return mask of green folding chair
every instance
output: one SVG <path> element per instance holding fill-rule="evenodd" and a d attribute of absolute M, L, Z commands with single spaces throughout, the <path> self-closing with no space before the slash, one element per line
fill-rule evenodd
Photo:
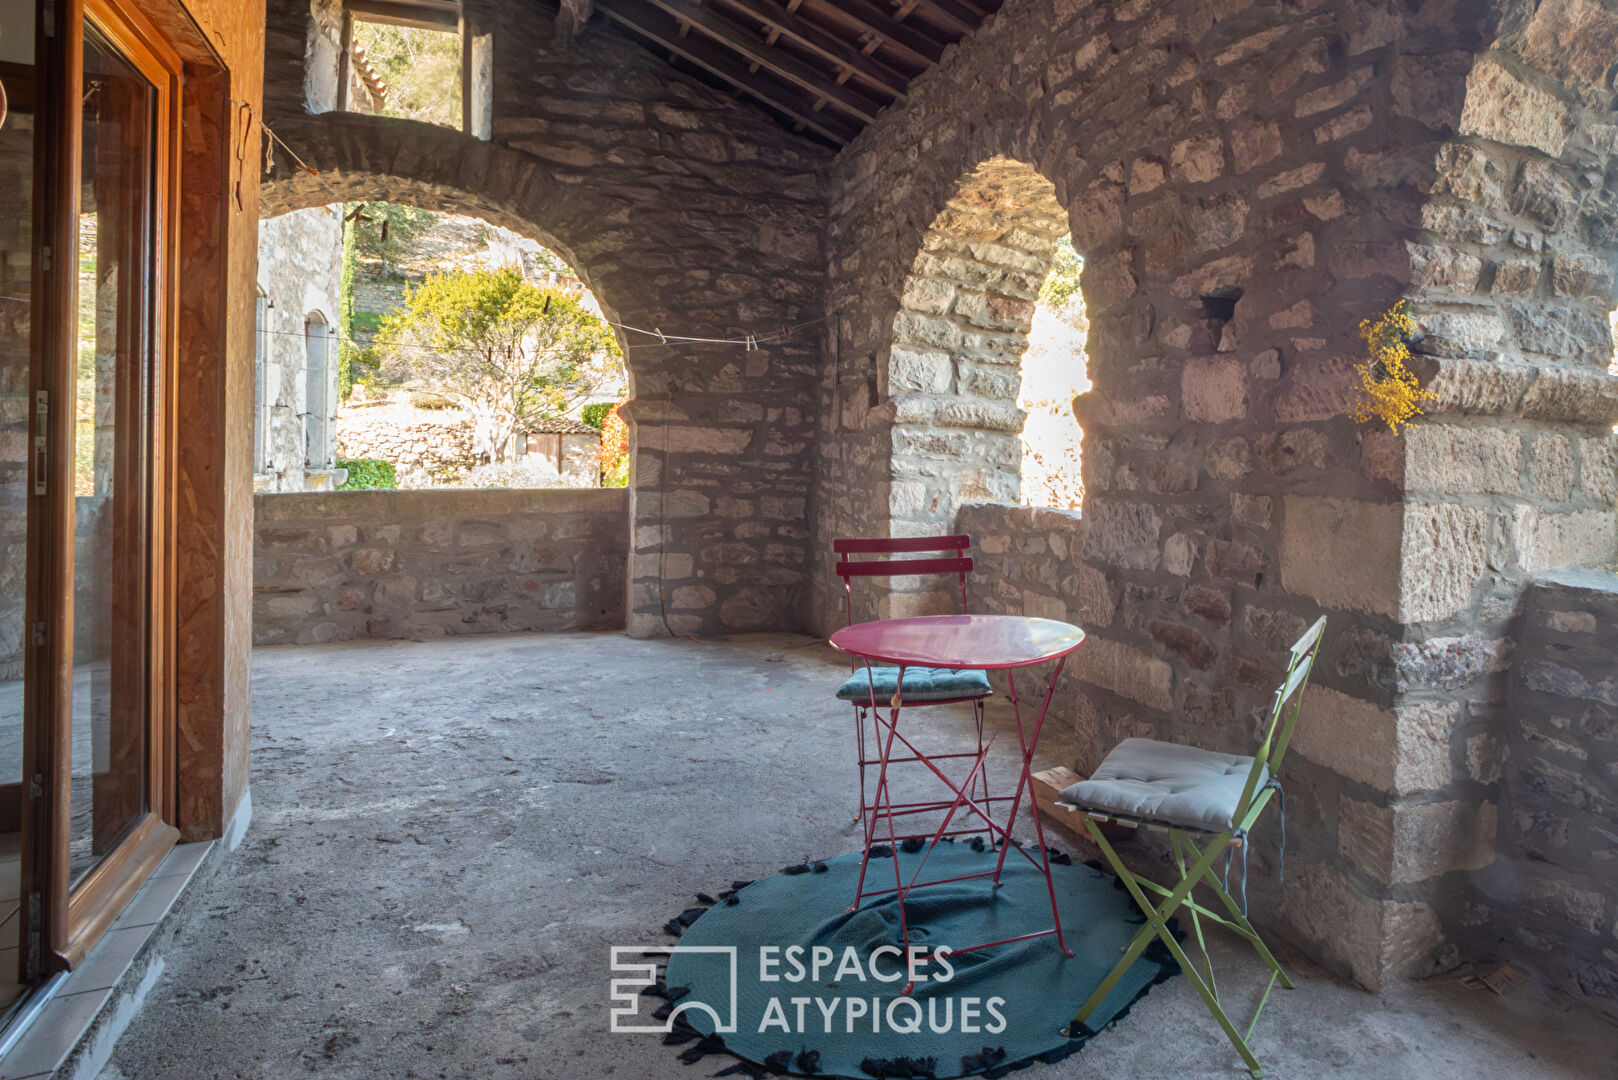
<path fill-rule="evenodd" d="M 1325 624 L 1323 616 L 1291 647 L 1287 671 L 1276 693 L 1265 737 L 1254 757 L 1224 754 L 1140 737 L 1123 740 L 1102 762 L 1094 776 L 1063 789 L 1057 806 L 1075 813 L 1147 918 L 1111 972 L 1079 1010 L 1068 1030 L 1073 1035 L 1092 1032 L 1085 1023 L 1153 939 L 1160 940 L 1197 991 L 1256 1079 L 1264 1074 L 1248 1043 L 1276 982 L 1288 990 L 1294 986 L 1246 916 L 1245 848 L 1249 833 L 1280 788 L 1277 776 L 1294 729 Z M 1216 922 L 1248 940 L 1273 973 L 1244 1034 L 1239 1032 L 1222 1005 L 1203 934 L 1203 920 Z M 1131 873 L 1099 826 L 1104 822 L 1166 830 L 1180 881 L 1171 889 Z M 1204 963 L 1199 972 L 1167 923 L 1182 908 L 1188 910 Z M 1228 892 L 1228 861 L 1225 881 L 1213 870 L 1218 857 L 1242 849 L 1241 904 Z M 1207 884 L 1224 910 L 1223 915 L 1192 898 L 1196 885 Z M 1155 907 L 1148 893 L 1161 898 Z"/>

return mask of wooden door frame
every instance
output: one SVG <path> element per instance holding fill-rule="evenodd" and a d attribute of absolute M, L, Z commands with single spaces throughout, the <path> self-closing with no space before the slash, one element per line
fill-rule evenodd
<path fill-rule="evenodd" d="M 30 798 L 25 800 L 25 830 L 32 840 L 33 866 L 25 868 L 24 903 L 32 908 L 23 963 L 35 972 L 74 967 L 110 924 L 179 836 L 175 826 L 173 515 L 177 282 L 182 61 L 149 20 L 127 0 L 58 0 L 55 33 L 46 44 L 48 118 L 39 125 L 36 158 L 36 207 L 44 245 L 63 256 L 36 260 L 35 287 L 44 314 L 34 338 L 34 386 L 49 394 L 45 490 L 34 487 L 27 531 L 38 571 L 30 582 L 28 621 L 34 658 L 25 692 L 25 759 L 33 764 Z M 157 220 L 151 237 L 153 261 L 151 346 L 153 354 L 146 611 L 147 809 L 76 887 L 71 883 L 69 859 L 74 561 L 74 430 L 78 198 L 81 174 L 83 49 L 87 19 L 152 84 L 158 97 L 152 185 Z M 35 484 L 40 458 L 31 456 L 30 484 Z"/>

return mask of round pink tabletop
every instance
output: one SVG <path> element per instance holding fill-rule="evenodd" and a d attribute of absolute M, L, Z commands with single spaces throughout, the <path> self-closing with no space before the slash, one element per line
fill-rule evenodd
<path fill-rule="evenodd" d="M 839 650 L 858 657 L 887 664 L 962 669 L 1002 669 L 1032 665 L 1066 656 L 1084 644 L 1085 634 L 1079 627 L 1060 621 L 1013 615 L 940 615 L 862 622 L 840 629 L 831 636 L 830 643 Z"/>

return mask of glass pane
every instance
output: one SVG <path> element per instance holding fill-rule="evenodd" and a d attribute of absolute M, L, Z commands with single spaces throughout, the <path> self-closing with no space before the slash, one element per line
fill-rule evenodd
<path fill-rule="evenodd" d="M 0 0 L 0 785 L 22 785 L 23 681 L 25 662 L 25 592 L 31 312 L 34 66 L 34 0 Z M 0 1008 L 19 993 L 17 951 L 20 941 L 18 820 L 0 821 Z"/>
<path fill-rule="evenodd" d="M 152 253 L 156 93 L 150 84 L 93 28 L 85 27 L 82 170 L 78 238 L 77 331 L 74 414 L 75 537 L 70 876 L 76 883 L 146 809 L 146 637 L 150 397 L 152 386 Z"/>

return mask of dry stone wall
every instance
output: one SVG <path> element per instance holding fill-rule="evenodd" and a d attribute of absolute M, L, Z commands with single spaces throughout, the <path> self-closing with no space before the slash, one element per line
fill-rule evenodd
<path fill-rule="evenodd" d="M 1503 739 L 1494 732 L 1476 732 L 1467 740 L 1466 759 L 1477 782 L 1502 785 L 1501 850 L 1506 859 L 1486 876 L 1485 889 L 1498 909 L 1512 913 L 1498 926 L 1512 962 L 1618 1016 L 1618 692 L 1612 664 L 1618 642 L 1618 577 L 1589 571 L 1565 571 L 1540 577 L 1530 589 L 1516 632 L 1519 639 L 1508 691 L 1509 722 Z"/>
<path fill-rule="evenodd" d="M 490 141 L 404 120 L 328 112 L 334 96 L 328 3 L 271 0 L 266 65 L 268 123 L 321 177 L 303 175 L 282 152 L 264 192 L 265 214 L 342 199 L 385 199 L 475 216 L 535 239 L 568 260 L 614 322 L 686 336 L 737 339 L 798 327 L 751 350 L 742 345 L 667 345 L 628 332 L 623 338 L 631 384 L 633 546 L 628 624 L 631 634 L 664 634 L 663 607 L 676 633 L 711 633 L 801 625 L 806 590 L 811 472 L 803 466 L 813 439 L 820 348 L 813 322 L 823 317 L 824 178 L 830 152 L 785 131 L 757 110 L 672 71 L 645 51 L 593 24 L 568 48 L 555 45 L 551 14 L 530 5 L 501 5 L 485 14 L 493 32 L 493 121 Z"/>
<path fill-rule="evenodd" d="M 1612 306 L 1611 164 L 1610 89 L 1589 99 L 1564 80 L 1567 66 L 1601 67 L 1580 35 L 1605 27 L 1606 9 L 1569 0 L 1506 7 L 1503 25 L 1447 4 L 1399 11 L 1376 3 L 1012 2 L 837 158 L 833 179 L 826 375 L 823 381 L 816 523 L 819 538 L 907 531 L 927 516 L 905 511 L 915 313 L 929 297 L 937 234 L 984 169 L 1043 175 L 1083 257 L 1091 391 L 1078 399 L 1086 499 L 1080 523 L 990 505 L 961 507 L 954 524 L 979 539 L 975 601 L 990 610 L 1066 611 L 1092 632 L 1058 705 L 1092 758 L 1127 735 L 1153 735 L 1231 751 L 1249 750 L 1289 643 L 1320 613 L 1329 633 L 1287 771 L 1288 843 L 1285 887 L 1274 884 L 1279 835 L 1266 828 L 1252 846 L 1258 916 L 1369 987 L 1490 949 L 1498 913 L 1479 890 L 1477 873 L 1495 858 L 1498 793 L 1466 772 L 1466 740 L 1495 727 L 1511 650 L 1503 633 L 1530 568 L 1609 558 L 1611 473 L 1601 474 L 1614 392 L 1596 316 Z M 1346 418 L 1360 322 L 1405 296 L 1421 301 L 1420 362 L 1439 394 L 1433 422 L 1405 439 Z M 938 475 L 971 475 L 973 448 L 939 419 L 942 403 L 919 421 Z M 811 617 L 823 628 L 837 623 L 834 583 L 818 564 Z M 1536 259 L 1529 292 L 1495 273 L 1508 257 Z M 1035 187 L 1003 207 L 1002 225 L 1041 211 Z M 1481 155 L 1495 162 L 1465 186 L 1449 164 Z M 959 370 L 933 366 L 937 395 L 960 394 Z M 1466 474 L 1492 468 L 1511 493 L 1504 501 Z M 878 593 L 861 614 L 895 613 L 901 606 Z M 1557 237 L 1522 220 L 1535 212 L 1558 220 Z M 1486 193 L 1493 208 L 1465 207 L 1459 189 Z M 1526 71 L 1534 47 L 1564 66 Z M 1497 433 L 1476 416 L 1507 400 Z M 1443 240 L 1447 228 L 1475 230 L 1474 240 Z M 1551 151 L 1522 143 L 1552 130 Z M 1508 57 L 1495 43 L 1533 40 Z"/>
<path fill-rule="evenodd" d="M 624 623 L 628 491 L 624 490 L 513 489 L 489 491 L 376 491 L 258 495 L 255 500 L 254 644 L 300 644 L 370 638 L 426 639 L 461 634 L 620 628 Z"/>

